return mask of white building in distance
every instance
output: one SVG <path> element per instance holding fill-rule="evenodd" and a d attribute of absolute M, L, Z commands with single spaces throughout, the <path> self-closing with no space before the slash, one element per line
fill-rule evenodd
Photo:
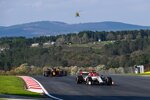
<path fill-rule="evenodd" d="M 33 47 L 38 47 L 39 45 L 39 43 L 34 43 L 30 46 Z"/>

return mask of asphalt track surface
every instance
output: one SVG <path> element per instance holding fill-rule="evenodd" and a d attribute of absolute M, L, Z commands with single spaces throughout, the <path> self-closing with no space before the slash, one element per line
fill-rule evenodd
<path fill-rule="evenodd" d="M 50 77 L 38 76 L 34 76 L 34 78 L 38 80 L 50 94 L 56 97 L 66 100 L 150 100 L 150 77 L 133 76 L 121 75 L 111 75 L 112 78 L 116 84 L 113 86 L 103 86 L 95 85 L 91 86 L 84 84 L 76 84 L 75 78 L 74 76 L 56 77 Z"/>

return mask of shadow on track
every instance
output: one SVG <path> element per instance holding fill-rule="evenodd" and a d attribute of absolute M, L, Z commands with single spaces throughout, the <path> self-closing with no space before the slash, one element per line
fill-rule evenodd
<path fill-rule="evenodd" d="M 73 95 L 57 95 L 59 94 L 55 95 L 57 94 L 52 94 L 52 95 L 60 98 L 64 100 L 150 100 L 150 96 L 146 97 L 138 96 L 95 96 L 83 95 L 85 96 L 81 95 L 83 96 Z"/>

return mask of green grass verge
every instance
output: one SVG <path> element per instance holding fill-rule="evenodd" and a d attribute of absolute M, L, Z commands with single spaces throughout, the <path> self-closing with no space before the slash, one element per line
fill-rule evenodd
<path fill-rule="evenodd" d="M 150 75 L 150 71 L 146 72 L 140 74 L 142 75 Z"/>
<path fill-rule="evenodd" d="M 146 72 L 138 74 L 126 74 L 129 75 L 136 76 L 149 75 L 150 77 L 150 71 L 148 72 Z"/>
<path fill-rule="evenodd" d="M 14 76 L 0 76 L 0 94 L 6 94 L 15 95 L 28 96 L 37 97 L 41 97 L 41 94 L 28 91 L 24 88 L 24 84 L 25 84 L 23 80 L 21 78 Z"/>
<path fill-rule="evenodd" d="M 1 100 L 7 100 L 9 99 L 1 98 L 0 99 Z"/>

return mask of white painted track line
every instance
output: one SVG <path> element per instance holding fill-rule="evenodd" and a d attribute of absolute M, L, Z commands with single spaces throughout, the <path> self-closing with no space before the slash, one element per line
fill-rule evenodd
<path fill-rule="evenodd" d="M 34 92 L 40 93 L 44 93 L 45 94 L 49 97 L 56 100 L 63 100 L 63 99 L 50 95 L 47 91 L 42 85 L 42 84 L 32 77 L 26 76 L 18 76 L 23 79 L 27 86 L 27 90 Z"/>

